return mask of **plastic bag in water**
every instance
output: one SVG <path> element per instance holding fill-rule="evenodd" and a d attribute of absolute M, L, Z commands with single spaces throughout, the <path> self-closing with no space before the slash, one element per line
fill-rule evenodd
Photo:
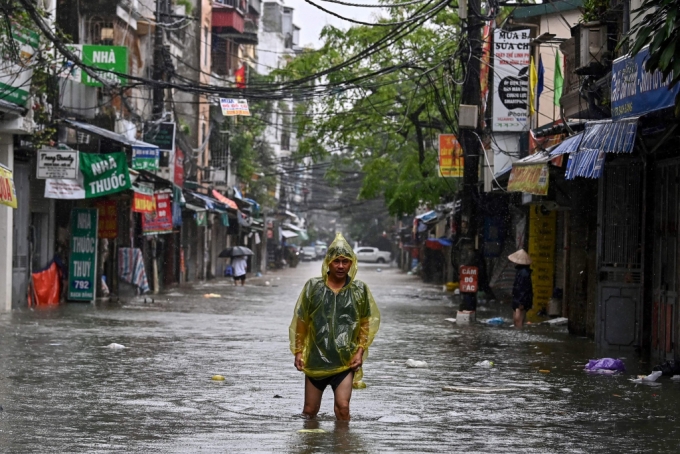
<path fill-rule="evenodd" d="M 589 372 L 609 371 L 616 372 L 625 372 L 625 367 L 624 363 L 620 359 L 606 358 L 601 359 L 593 360 L 589 360 L 588 364 L 585 365 L 585 370 Z"/>

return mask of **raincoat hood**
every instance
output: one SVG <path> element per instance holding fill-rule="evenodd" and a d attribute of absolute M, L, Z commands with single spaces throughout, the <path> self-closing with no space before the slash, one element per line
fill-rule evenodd
<path fill-rule="evenodd" d="M 354 280 L 358 269 L 358 264 L 356 255 L 349 244 L 345 239 L 341 233 L 338 233 L 330 246 L 328 247 L 327 252 L 322 264 L 322 278 L 326 283 L 329 270 L 329 264 L 338 257 L 343 257 L 353 261 L 348 274 L 352 282 Z"/>

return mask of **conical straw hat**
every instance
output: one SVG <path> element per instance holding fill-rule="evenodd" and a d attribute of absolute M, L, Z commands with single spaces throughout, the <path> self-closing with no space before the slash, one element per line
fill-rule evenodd
<path fill-rule="evenodd" d="M 529 265 L 533 262 L 527 252 L 526 253 L 522 248 L 514 253 L 507 257 L 512 262 L 521 265 Z"/>

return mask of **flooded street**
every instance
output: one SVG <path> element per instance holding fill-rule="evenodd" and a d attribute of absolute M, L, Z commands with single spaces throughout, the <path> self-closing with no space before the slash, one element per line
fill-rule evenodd
<path fill-rule="evenodd" d="M 335 425 L 331 391 L 327 388 L 318 423 L 307 423 L 298 417 L 303 402 L 303 376 L 295 370 L 288 346 L 288 331 L 293 305 L 305 280 L 319 273 L 320 262 L 304 262 L 297 268 L 278 271 L 236 289 L 226 279 L 174 290 L 147 303 L 142 301 L 98 307 L 74 304 L 56 310 L 18 311 L 0 317 L 0 452 L 354 452 L 561 452 L 677 452 L 680 384 L 663 377 L 658 387 L 635 385 L 628 380 L 637 373 L 648 373 L 652 367 L 631 356 L 624 359 L 629 373 L 617 377 L 585 375 L 583 365 L 596 355 L 593 342 L 567 335 L 566 327 L 533 326 L 520 330 L 482 325 L 458 326 L 445 319 L 456 315 L 451 302 L 443 292 L 393 268 L 362 265 L 357 277 L 368 283 L 382 312 L 382 323 L 364 370 L 367 389 L 354 391 L 350 426 Z M 510 387 L 515 391 L 493 394 L 466 394 L 441 391 L 443 386 Z M 508 306 L 481 307 L 478 318 L 511 317 Z M 409 369 L 403 364 L 408 358 L 427 361 L 428 369 Z M 302 428 L 321 428 L 325 433 L 299 433 Z M 496 364 L 489 369 L 474 365 L 485 359 Z M 125 350 L 105 348 L 112 343 L 124 344 Z M 213 374 L 225 375 L 225 381 L 211 381 Z M 221 297 L 205 298 L 210 292 Z"/>

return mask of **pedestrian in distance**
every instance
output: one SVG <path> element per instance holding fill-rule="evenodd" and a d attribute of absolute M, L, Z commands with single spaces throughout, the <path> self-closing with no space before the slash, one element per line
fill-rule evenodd
<path fill-rule="evenodd" d="M 247 260 L 245 256 L 237 256 L 231 258 L 231 265 L 233 269 L 233 275 L 234 285 L 236 286 L 240 280 L 241 286 L 244 286 L 246 278 Z"/>
<path fill-rule="evenodd" d="M 521 249 L 507 257 L 510 261 L 516 264 L 516 273 L 512 291 L 512 305 L 514 326 L 518 328 L 523 326 L 526 320 L 526 312 L 532 308 L 533 304 L 533 294 L 530 265 L 532 262 L 528 253 Z"/>
<path fill-rule="evenodd" d="M 350 401 L 353 388 L 364 388 L 362 366 L 368 355 L 368 350 L 379 328 L 380 313 L 367 285 L 355 278 L 357 270 L 357 258 L 347 241 L 339 233 L 325 254 L 321 276 L 307 280 L 297 301 L 289 331 L 291 352 L 295 355 L 294 366 L 305 374 L 305 394 L 303 416 L 310 419 L 315 417 L 319 411 L 324 391 L 329 384 L 334 392 L 334 411 L 338 421 L 350 421 Z"/>

